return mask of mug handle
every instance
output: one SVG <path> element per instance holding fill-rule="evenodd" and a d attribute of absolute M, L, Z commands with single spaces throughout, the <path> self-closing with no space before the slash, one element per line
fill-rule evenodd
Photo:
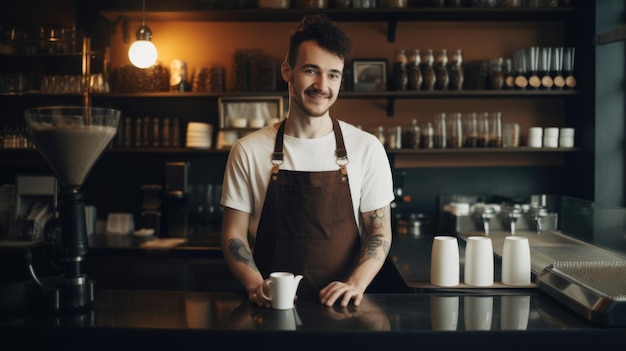
<path fill-rule="evenodd" d="M 267 300 L 270 301 L 272 300 L 271 295 L 270 297 L 266 296 L 264 292 L 263 285 L 267 284 L 269 289 L 271 289 L 271 284 L 272 284 L 271 280 L 267 279 L 262 284 L 260 291 L 262 297 Z"/>

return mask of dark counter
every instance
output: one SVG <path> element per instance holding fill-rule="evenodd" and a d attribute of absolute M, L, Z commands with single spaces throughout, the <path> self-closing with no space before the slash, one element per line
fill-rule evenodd
<path fill-rule="evenodd" d="M 523 350 L 544 349 L 549 345 L 568 350 L 619 349 L 626 344 L 626 328 L 607 328 L 589 324 L 546 296 L 535 292 L 496 292 L 489 294 L 367 294 L 361 306 L 345 308 L 325 308 L 316 301 L 298 300 L 294 309 L 285 311 L 268 310 L 252 306 L 240 294 L 223 292 L 198 292 L 99 290 L 94 308 L 81 314 L 62 315 L 40 312 L 3 313 L 0 317 L 0 337 L 4 345 L 16 345 L 18 349 L 34 350 L 38 348 L 71 350 L 75 349 L 104 350 L 125 349 L 142 350 L 165 349 L 214 349 L 219 346 L 225 349 L 332 350 L 346 347 L 350 350 L 437 349 Z"/>
<path fill-rule="evenodd" d="M 215 277 L 216 270 L 202 270 L 189 274 L 198 263 L 220 261 L 220 247 L 194 242 L 146 248 L 142 239 L 97 237 L 98 241 L 92 243 L 87 259 L 102 259 L 100 267 L 115 274 L 131 272 L 139 266 L 152 267 L 148 278 L 143 271 L 137 273 L 139 288 L 111 289 L 104 286 L 119 282 L 108 282 L 102 277 L 95 277 L 97 290 L 96 305 L 83 313 L 57 314 L 41 310 L 2 308 L 0 312 L 0 338 L 7 345 L 18 345 L 17 349 L 33 350 L 37 348 L 70 350 L 87 348 L 100 350 L 123 349 L 213 349 L 219 344 L 228 349 L 277 349 L 320 350 L 347 349 L 351 350 L 434 349 L 448 350 L 463 348 L 486 350 L 514 350 L 545 349 L 554 345 L 568 350 L 621 349 L 626 343 L 626 327 L 609 327 L 593 324 L 535 288 L 439 288 L 428 286 L 432 235 L 411 236 L 395 235 L 389 259 L 395 272 L 414 293 L 410 294 L 366 294 L 362 306 L 345 308 L 325 308 L 316 301 L 299 299 L 294 310 L 278 311 L 255 308 L 239 293 L 208 288 L 203 291 L 184 284 L 180 291 L 168 290 L 165 283 L 160 291 L 147 289 L 146 280 L 178 279 L 184 273 L 196 280 L 209 281 Z M 174 266 L 169 273 L 164 269 L 168 265 Z M 232 282 L 233 277 L 218 278 Z"/>

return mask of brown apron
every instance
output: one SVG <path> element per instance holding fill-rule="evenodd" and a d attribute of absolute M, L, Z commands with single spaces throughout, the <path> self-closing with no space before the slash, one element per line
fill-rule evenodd
<path fill-rule="evenodd" d="M 354 216 L 346 166 L 348 162 L 342 134 L 337 120 L 332 119 L 336 143 L 337 162 L 339 169 L 335 171 L 305 172 L 278 169 L 283 159 L 283 139 L 286 120 L 281 123 L 277 134 L 274 152 L 272 156 L 273 169 L 259 223 L 254 250 L 255 261 L 262 275 L 267 278 L 272 271 L 285 271 L 304 275 L 296 294 L 300 297 L 317 297 L 321 289 L 334 280 L 344 281 L 353 270 L 358 262 L 360 250 L 359 230 Z"/>

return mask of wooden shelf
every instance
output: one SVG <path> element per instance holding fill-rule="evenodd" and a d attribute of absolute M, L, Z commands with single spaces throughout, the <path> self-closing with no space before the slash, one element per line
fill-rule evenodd
<path fill-rule="evenodd" d="M 395 42 L 396 33 L 398 22 L 407 21 L 512 21 L 520 22 L 529 21 L 561 21 L 576 13 L 577 9 L 572 7 L 550 8 L 446 8 L 425 7 L 421 8 L 387 9 L 378 8 L 370 9 L 322 9 L 332 20 L 352 22 L 356 21 L 387 22 L 387 42 Z M 235 9 L 231 10 L 213 9 L 182 9 L 168 10 L 146 11 L 145 16 L 146 21 L 231 22 L 299 22 L 304 15 L 321 11 L 317 9 Z M 105 9 L 100 12 L 105 18 L 114 23 L 123 18 L 134 21 L 142 21 L 143 13 L 139 9 Z"/>

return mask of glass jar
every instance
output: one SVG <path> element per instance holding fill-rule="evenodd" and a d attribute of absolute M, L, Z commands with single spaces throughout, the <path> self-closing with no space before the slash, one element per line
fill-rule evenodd
<path fill-rule="evenodd" d="M 420 146 L 421 148 L 432 149 L 434 146 L 434 129 L 432 123 L 429 122 L 421 128 L 421 135 Z"/>
<path fill-rule="evenodd" d="M 380 0 L 380 7 L 383 8 L 406 8 L 407 6 L 407 0 Z"/>
<path fill-rule="evenodd" d="M 407 57 L 404 49 L 397 49 L 395 55 L 392 78 L 392 88 L 395 90 L 406 90 L 407 88 L 408 78 L 406 66 L 407 61 Z"/>
<path fill-rule="evenodd" d="M 434 148 L 446 148 L 448 143 L 447 140 L 446 113 L 440 113 L 435 116 L 434 120 L 433 129 L 433 144 Z"/>
<path fill-rule="evenodd" d="M 436 78 L 435 72 L 433 66 L 434 61 L 434 57 L 432 49 L 428 49 L 422 53 L 420 64 L 420 68 L 422 79 L 422 90 L 432 91 L 435 88 Z"/>
<path fill-rule="evenodd" d="M 449 115 L 449 119 L 448 123 L 449 129 L 448 137 L 449 143 L 448 147 L 455 148 L 459 148 L 463 147 L 463 136 L 462 113 L 453 113 Z"/>
<path fill-rule="evenodd" d="M 295 2 L 296 8 L 305 9 L 316 9 L 327 8 L 328 6 L 328 0 L 295 0 Z"/>
<path fill-rule="evenodd" d="M 489 88 L 496 90 L 501 90 L 504 85 L 504 75 L 502 67 L 503 61 L 502 57 L 497 59 L 491 60 L 489 80 Z"/>
<path fill-rule="evenodd" d="M 475 113 L 467 113 L 463 118 L 464 129 L 463 132 L 464 137 L 463 138 L 464 142 L 463 143 L 464 147 L 472 148 L 477 147 L 478 139 L 478 127 L 477 118 Z"/>
<path fill-rule="evenodd" d="M 448 90 L 462 90 L 463 86 L 464 76 L 462 65 L 462 49 L 455 49 L 450 56 L 450 59 L 448 63 L 448 68 L 447 68 L 449 77 Z"/>
<path fill-rule="evenodd" d="M 351 0 L 332 0 L 332 7 L 335 8 L 350 8 L 352 4 L 351 5 Z"/>
<path fill-rule="evenodd" d="M 447 69 L 447 61 L 448 63 L 447 50 L 443 48 L 442 50 L 438 50 L 435 56 L 434 69 L 436 77 L 435 86 L 435 90 L 447 90 L 449 82 L 449 75 Z"/>
<path fill-rule="evenodd" d="M 409 90 L 418 90 L 421 88 L 422 80 L 421 72 L 419 67 L 420 61 L 420 53 L 418 49 L 415 49 L 410 52 L 408 56 L 408 60 L 406 68 L 408 77 L 407 88 Z"/>
<path fill-rule="evenodd" d="M 418 119 L 412 119 L 410 126 L 404 128 L 404 132 L 402 140 L 402 147 L 408 149 L 418 149 L 420 146 L 420 128 L 418 124 Z"/>

